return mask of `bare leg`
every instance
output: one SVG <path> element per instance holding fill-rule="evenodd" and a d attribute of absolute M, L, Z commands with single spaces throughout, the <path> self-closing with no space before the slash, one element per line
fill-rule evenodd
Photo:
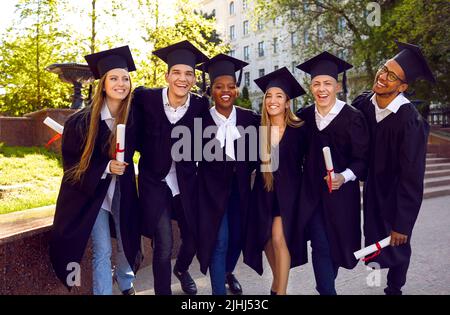
<path fill-rule="evenodd" d="M 273 278 L 272 284 L 271 286 L 271 290 L 275 292 L 278 285 L 277 281 L 277 275 L 275 271 L 276 270 L 275 261 L 275 256 L 272 241 L 272 239 L 268 239 L 270 240 L 267 242 L 264 250 L 270 266 L 272 272 Z"/>
<path fill-rule="evenodd" d="M 272 229 L 272 242 L 275 255 L 275 272 L 277 276 L 278 284 L 276 289 L 277 295 L 285 295 L 287 290 L 291 259 L 284 235 L 281 217 L 279 216 L 274 218 Z"/>

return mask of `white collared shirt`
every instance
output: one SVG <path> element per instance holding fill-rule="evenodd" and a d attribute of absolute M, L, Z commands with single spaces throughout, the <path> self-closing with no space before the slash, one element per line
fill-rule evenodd
<path fill-rule="evenodd" d="M 375 111 L 375 116 L 377 123 L 378 123 L 392 113 L 396 113 L 403 104 L 410 103 L 410 101 L 402 94 L 404 93 L 401 93 L 397 95 L 397 96 L 387 107 L 383 109 L 379 107 L 377 102 L 376 99 L 376 94 L 374 94 L 371 98 L 372 104 L 374 105 Z"/>
<path fill-rule="evenodd" d="M 317 109 L 317 106 L 315 106 L 315 118 L 317 127 L 320 131 L 326 128 L 331 122 L 340 112 L 346 103 L 337 99 L 335 103 L 327 115 L 323 116 L 321 115 Z"/>
<path fill-rule="evenodd" d="M 221 114 L 216 110 L 215 106 L 210 108 L 210 113 L 214 121 L 218 128 L 216 135 L 216 138 L 220 143 L 222 149 L 225 146 L 225 154 L 234 160 L 236 160 L 235 154 L 234 141 L 240 138 L 241 136 L 236 126 L 237 119 L 236 116 L 236 109 L 234 104 L 232 110 L 228 118 Z"/>
<path fill-rule="evenodd" d="M 115 189 L 116 181 L 116 175 L 112 175 L 112 178 L 106 194 L 101 207 L 102 208 L 106 210 L 111 212 L 112 201 L 113 199 Z M 101 115 L 101 120 L 105 122 L 110 130 L 114 133 L 113 129 L 115 120 L 112 116 L 106 102 L 105 102 L 102 107 L 100 115 Z M 107 174 L 111 174 L 110 169 L 110 165 L 111 161 L 110 161 L 107 166 L 102 176 L 102 180 L 106 178 Z"/>
<path fill-rule="evenodd" d="M 165 113 L 170 123 L 174 124 L 178 122 L 186 113 L 189 107 L 190 103 L 190 92 L 187 98 L 186 103 L 176 108 L 172 107 L 170 104 L 168 96 L 168 89 L 167 87 L 162 90 L 162 99 Z M 175 162 L 172 160 L 171 168 L 170 169 L 164 180 L 166 182 L 172 193 L 172 197 L 178 195 L 180 192 L 178 183 L 177 178 Z"/>
<path fill-rule="evenodd" d="M 167 117 L 169 121 L 173 124 L 174 124 L 180 120 L 186 113 L 190 104 L 190 93 L 188 93 L 188 96 L 186 102 L 182 105 L 175 108 L 171 106 L 169 101 L 168 94 L 168 89 L 167 87 L 163 89 L 162 94 L 164 110 Z"/>
<path fill-rule="evenodd" d="M 317 128 L 321 131 L 327 127 L 336 117 L 344 107 L 346 103 L 340 100 L 336 99 L 335 103 L 327 115 L 323 116 L 318 112 L 316 104 L 315 107 L 315 117 Z M 344 178 L 345 179 L 344 183 L 356 180 L 356 176 L 355 175 L 351 169 L 347 168 L 347 169 L 340 173 Z"/>

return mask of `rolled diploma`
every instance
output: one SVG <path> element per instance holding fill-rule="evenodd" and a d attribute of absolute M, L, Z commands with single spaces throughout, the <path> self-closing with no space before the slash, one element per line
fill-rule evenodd
<path fill-rule="evenodd" d="M 377 244 L 373 244 L 369 246 L 361 249 L 355 252 L 354 253 L 355 258 L 358 260 L 361 258 L 371 254 L 377 251 L 378 249 L 376 245 Z M 390 236 L 378 242 L 381 248 L 383 248 L 389 245 L 390 243 L 391 238 Z"/>
<path fill-rule="evenodd" d="M 117 137 L 116 138 L 117 144 L 116 148 L 118 147 L 119 150 L 123 152 L 118 152 L 116 154 L 116 160 L 122 162 L 124 162 L 124 153 L 123 151 L 125 150 L 125 125 L 123 124 L 118 124 L 116 133 Z"/>
<path fill-rule="evenodd" d="M 46 117 L 44 121 L 42 122 L 52 129 L 57 132 L 57 133 L 62 135 L 64 127 L 51 118 L 50 117 Z"/>
<path fill-rule="evenodd" d="M 330 149 L 327 145 L 326 147 L 323 147 L 323 153 L 326 167 L 327 171 L 333 170 L 333 163 L 332 160 Z M 335 175 L 334 171 L 332 171 L 330 174 L 332 179 L 336 178 L 335 177 Z"/>

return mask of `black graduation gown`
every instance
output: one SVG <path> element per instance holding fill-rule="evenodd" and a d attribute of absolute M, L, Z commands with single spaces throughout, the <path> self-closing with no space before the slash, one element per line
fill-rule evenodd
<path fill-rule="evenodd" d="M 243 229 L 250 198 L 251 186 L 251 175 L 256 166 L 257 161 L 256 157 L 253 162 L 249 158 L 249 153 L 250 147 L 248 134 L 243 135 L 234 142 L 235 148 L 235 156 L 238 157 L 238 149 L 239 143 L 245 143 L 246 151 L 244 161 L 235 161 L 225 158 L 225 147 L 221 149 L 214 132 L 210 137 L 203 138 L 203 147 L 208 143 L 217 142 L 216 148 L 219 148 L 223 161 L 204 161 L 199 162 L 198 175 L 198 198 L 199 202 L 198 207 L 198 224 L 197 257 L 200 263 L 200 268 L 202 273 L 206 274 L 214 247 L 216 242 L 219 229 L 223 216 L 227 208 L 229 197 L 231 193 L 233 177 L 237 176 L 240 204 L 242 230 L 241 235 L 245 235 Z M 245 129 L 249 126 L 253 126 L 258 127 L 260 120 L 260 116 L 251 110 L 236 107 L 236 127 L 240 126 Z M 204 128 L 211 126 L 216 126 L 210 112 L 204 119 Z"/>
<path fill-rule="evenodd" d="M 90 164 L 81 182 L 74 184 L 68 182 L 64 174 L 57 200 L 54 220 L 51 234 L 50 247 L 50 258 L 54 269 L 59 279 L 66 285 L 67 275 L 74 270 L 66 270 L 68 264 L 72 262 L 80 263 L 93 227 L 112 178 L 109 174 L 105 179 L 101 178 L 108 163 L 111 159 L 108 154 L 109 150 L 108 138 L 111 132 L 105 122 L 100 120 L 98 134 Z M 126 127 L 126 137 L 125 160 L 130 164 L 126 169 L 124 174 L 118 177 L 117 183 L 120 187 L 121 198 L 120 203 L 120 221 L 121 235 L 124 252 L 131 267 L 136 272 L 142 259 L 140 248 L 139 213 L 135 175 L 132 158 L 134 153 L 133 132 L 134 124 L 129 120 Z M 70 116 L 65 124 L 62 139 L 62 147 L 63 167 L 65 172 L 80 161 L 84 146 L 84 137 L 89 127 L 90 115 L 90 106 Z M 110 224 L 111 234 L 115 238 L 115 231 L 114 224 Z"/>
<path fill-rule="evenodd" d="M 181 126 L 187 127 L 192 137 L 194 137 L 194 119 L 203 117 L 208 112 L 209 104 L 208 100 L 204 97 L 191 93 L 189 106 L 187 112 L 176 124 L 172 124 L 165 114 L 162 96 L 163 89 L 151 89 L 139 87 L 134 91 L 133 104 L 133 115 L 138 123 L 137 142 L 137 147 L 140 152 L 138 184 L 139 190 L 139 199 L 142 213 L 141 222 L 141 233 L 148 238 L 153 238 L 155 229 L 163 210 L 170 206 L 168 197 L 168 185 L 162 181 L 167 175 L 172 163 L 171 149 L 173 144 L 177 142 L 180 138 L 172 138 L 171 134 L 174 127 Z M 181 201 L 189 229 L 195 234 L 196 203 L 195 199 L 197 184 L 196 174 L 197 168 L 194 158 L 194 139 L 191 138 L 191 154 L 189 158 L 175 163 Z"/>
<path fill-rule="evenodd" d="M 350 269 L 355 268 L 357 261 L 352 253 L 361 248 L 361 232 L 360 221 L 361 213 L 359 180 L 364 180 L 367 172 L 367 162 L 369 146 L 369 135 L 367 125 L 361 112 L 346 104 L 328 126 L 321 131 L 317 127 L 315 119 L 315 106 L 309 106 L 296 114 L 307 122 L 308 148 L 305 160 L 303 181 L 301 190 L 299 224 L 301 228 L 306 227 L 311 217 L 322 203 L 324 221 L 334 263 L 338 266 Z M 352 170 L 357 179 L 343 184 L 340 188 L 329 193 L 327 185 L 323 178 L 327 175 L 322 149 L 325 145 L 330 147 L 335 173 L 341 173 L 347 168 Z"/>
<path fill-rule="evenodd" d="M 395 247 L 388 246 L 382 250 L 380 255 L 368 262 L 378 262 L 381 268 L 388 268 L 408 261 L 411 254 L 410 238 L 423 199 L 423 185 L 425 169 L 427 141 L 429 132 L 429 126 L 411 103 L 403 104 L 396 113 L 392 113 L 377 124 L 375 117 L 375 108 L 370 99 L 374 92 L 365 92 L 354 100 L 353 105 L 362 111 L 368 122 L 371 138 L 371 145 L 368 175 L 364 188 L 364 231 L 366 247 L 389 236 L 392 230 L 408 236 L 408 243 Z"/>
<path fill-rule="evenodd" d="M 298 202 L 300 191 L 302 176 L 302 168 L 304 156 L 306 148 L 306 126 L 304 125 L 298 128 L 287 126 L 280 142 L 274 149 L 278 149 L 279 159 L 279 164 L 278 169 L 273 173 L 274 179 L 274 190 L 269 192 L 264 187 L 264 181 L 259 168 L 257 168 L 255 182 L 253 188 L 250 208 L 247 218 L 245 246 L 244 251 L 244 262 L 261 275 L 263 272 L 262 257 L 262 253 L 267 242 L 271 236 L 273 219 L 272 212 L 275 202 L 277 202 L 283 224 L 284 234 L 291 257 L 291 268 L 298 266 L 307 262 L 307 250 L 306 243 L 300 235 L 305 232 L 298 225 L 299 206 Z"/>

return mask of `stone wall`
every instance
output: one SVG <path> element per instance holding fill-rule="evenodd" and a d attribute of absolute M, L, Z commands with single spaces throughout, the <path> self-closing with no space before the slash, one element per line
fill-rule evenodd
<path fill-rule="evenodd" d="M 89 243 L 81 264 L 81 287 L 75 287 L 69 292 L 63 284 L 57 278 L 52 268 L 49 257 L 49 242 L 51 231 L 51 225 L 36 227 L 36 228 L 29 231 L 20 233 L 2 238 L 0 236 L 0 295 L 61 295 L 65 294 L 76 295 L 87 295 L 92 294 L 92 270 L 91 266 L 92 252 L 91 243 Z M 144 260 L 141 266 L 143 268 L 151 264 L 152 256 L 151 239 L 142 238 L 142 245 L 144 249 Z M 174 241 L 174 248 L 172 252 L 172 257 L 175 258 L 178 252 L 180 244 L 179 230 L 173 221 Z M 115 239 L 112 239 L 113 251 L 113 264 L 116 251 L 116 244 Z"/>
<path fill-rule="evenodd" d="M 70 109 L 45 109 L 27 114 L 23 117 L 0 117 L 0 142 L 2 142 L 9 146 L 44 146 L 56 133 L 42 122 L 48 116 L 63 125 L 69 116 L 77 110 Z M 60 152 L 61 141 L 60 140 L 53 142 L 49 149 Z"/>

